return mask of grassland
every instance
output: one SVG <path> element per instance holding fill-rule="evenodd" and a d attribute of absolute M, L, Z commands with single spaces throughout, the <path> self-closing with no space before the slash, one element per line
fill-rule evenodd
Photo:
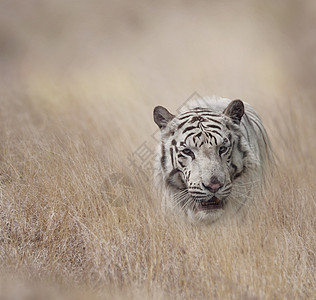
<path fill-rule="evenodd" d="M 40 299 L 225 299 L 313 299 L 316 294 L 316 220 L 316 141 L 315 94 L 311 79 L 315 73 L 303 46 L 304 38 L 294 49 L 290 47 L 294 27 L 305 28 L 313 25 L 309 20 L 309 6 L 297 12 L 295 4 L 277 7 L 257 6 L 244 1 L 241 6 L 225 6 L 200 3 L 196 5 L 164 4 L 149 8 L 140 0 L 136 8 L 125 3 L 102 5 L 97 1 L 73 9 L 69 5 L 44 1 L 45 5 L 29 10 L 16 0 L 15 6 L 7 4 L 1 11 L 3 23 L 7 28 L 0 37 L 7 46 L 1 53 L 0 132 L 0 296 Z M 246 100 L 257 109 L 267 128 L 277 160 L 276 168 L 264 196 L 247 205 L 245 217 L 226 220 L 207 227 L 191 225 L 163 213 L 160 207 L 160 200 L 151 184 L 151 171 L 137 172 L 128 160 L 143 143 L 154 149 L 152 111 L 155 105 L 162 104 L 174 111 L 195 91 L 202 95 L 217 95 Z M 238 26 L 232 30 L 230 17 L 235 17 Z M 14 23 L 9 17 L 14 12 L 18 17 Z"/>

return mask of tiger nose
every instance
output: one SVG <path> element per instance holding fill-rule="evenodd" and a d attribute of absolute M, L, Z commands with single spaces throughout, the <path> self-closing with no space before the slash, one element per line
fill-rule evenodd
<path fill-rule="evenodd" d="M 218 177 L 213 176 L 211 179 L 209 184 L 207 185 L 206 185 L 203 183 L 204 188 L 208 189 L 210 192 L 214 193 L 218 191 L 223 185 L 217 178 Z"/>

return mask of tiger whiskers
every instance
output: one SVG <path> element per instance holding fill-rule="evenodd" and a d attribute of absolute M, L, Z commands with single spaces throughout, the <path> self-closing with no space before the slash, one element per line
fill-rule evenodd
<path fill-rule="evenodd" d="M 187 189 L 185 189 L 173 195 L 173 199 L 174 201 L 172 209 L 173 207 L 173 209 L 178 206 L 180 206 L 181 210 L 184 207 L 190 197 L 188 197 L 189 195 L 189 193 Z"/>
<path fill-rule="evenodd" d="M 261 120 L 251 106 L 239 100 L 232 100 L 213 97 L 206 100 L 198 99 L 191 100 L 189 105 L 185 105 L 177 115 L 173 115 L 165 108 L 161 106 L 156 106 L 153 113 L 155 122 L 161 130 L 161 143 L 158 148 L 155 168 L 156 186 L 161 187 L 163 182 L 169 202 L 165 207 L 173 208 L 186 215 L 194 221 L 215 220 L 221 216 L 224 210 L 229 211 L 236 207 L 241 207 L 252 199 L 256 190 L 261 191 L 264 183 L 266 168 L 266 161 L 269 160 L 271 150 L 269 140 Z M 217 206 L 213 202 L 219 202 Z"/>
<path fill-rule="evenodd" d="M 245 203 L 250 199 L 250 200 L 254 198 L 253 197 L 249 195 L 249 192 L 244 193 L 240 192 L 242 191 L 237 191 L 235 190 L 233 194 L 235 195 L 232 198 L 233 201 L 244 206 L 249 206 L 249 205 Z M 248 193 L 248 195 L 246 194 L 247 193 Z"/>
<path fill-rule="evenodd" d="M 181 192 L 176 193 L 173 195 L 173 199 L 178 203 L 180 201 L 184 199 L 182 198 L 188 195 L 188 190 L 186 189 L 184 190 L 179 191 Z"/>
<path fill-rule="evenodd" d="M 250 181 L 239 183 L 240 182 L 236 183 L 236 185 L 234 186 L 238 187 L 242 187 L 255 186 L 260 185 L 261 181 L 259 180 L 250 180 Z"/>
<path fill-rule="evenodd" d="M 181 208 L 182 209 L 185 211 L 187 211 L 189 207 L 190 206 L 195 203 L 194 199 L 191 197 L 188 198 L 188 199 Z"/>
<path fill-rule="evenodd" d="M 194 205 L 195 205 L 196 199 L 193 198 L 188 191 L 188 189 L 185 189 L 173 195 L 173 208 L 177 207 L 181 210 L 187 212 L 189 208 L 193 209 Z"/>

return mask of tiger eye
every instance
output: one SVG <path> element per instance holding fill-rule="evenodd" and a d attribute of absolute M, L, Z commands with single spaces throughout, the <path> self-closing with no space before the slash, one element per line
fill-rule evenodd
<path fill-rule="evenodd" d="M 257 191 L 264 182 L 266 162 L 274 162 L 268 137 L 259 117 L 253 108 L 239 100 L 232 101 L 218 97 L 193 97 L 181 107 L 176 115 L 171 114 L 168 110 L 160 106 L 156 106 L 154 110 L 154 120 L 162 132 L 161 140 L 163 147 L 161 151 L 157 151 L 158 156 L 156 161 L 154 177 L 156 186 L 164 199 L 164 205 L 174 211 L 176 215 L 184 215 L 188 217 L 190 222 L 195 223 L 211 224 L 222 216 L 225 211 L 233 216 L 242 207 L 247 199 L 256 197 Z M 248 167 L 251 163 L 257 166 L 251 172 L 247 172 Z M 260 184 L 248 184 L 255 181 Z M 171 151 L 166 151 L 169 145 Z M 258 130 L 253 130 L 254 125 Z"/>
<path fill-rule="evenodd" d="M 187 155 L 190 155 L 194 153 L 188 148 L 186 148 L 182 150 L 183 153 Z"/>
<path fill-rule="evenodd" d="M 226 152 L 228 148 L 229 147 L 223 146 L 222 145 L 219 149 L 219 155 L 220 155 Z"/>

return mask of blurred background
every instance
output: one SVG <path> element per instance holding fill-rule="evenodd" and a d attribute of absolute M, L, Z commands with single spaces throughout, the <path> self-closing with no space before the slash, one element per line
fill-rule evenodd
<path fill-rule="evenodd" d="M 262 1 L 249 0 L 237 1 L 165 1 L 150 2 L 141 0 L 127 1 L 104 1 L 96 0 L 88 1 L 32 0 L 28 1 L 14 0 L 2 0 L 0 6 L 0 63 L 2 100 L 16 98 L 23 99 L 36 110 L 40 105 L 50 113 L 70 113 L 78 104 L 93 107 L 93 114 L 108 127 L 118 128 L 122 117 L 127 126 L 132 128 L 127 134 L 119 131 L 120 142 L 129 147 L 139 145 L 145 138 L 138 133 L 140 127 L 145 135 L 150 135 L 156 128 L 152 120 L 152 110 L 155 105 L 165 105 L 173 112 L 195 91 L 202 96 L 216 95 L 233 99 L 238 98 L 251 103 L 265 119 L 278 117 L 275 107 L 282 107 L 289 101 L 305 104 L 309 102 L 310 108 L 315 109 L 316 47 L 316 1 L 300 1 L 296 0 Z"/>
<path fill-rule="evenodd" d="M 24 278 L 49 278 L 56 282 L 84 283 L 82 288 L 98 286 L 110 291 L 114 284 L 120 292 L 125 286 L 147 286 L 150 293 L 156 285 L 173 299 L 196 298 L 199 294 L 203 300 L 211 295 L 219 299 L 291 298 L 310 299 L 315 291 L 315 226 L 316 99 L 316 0 L 300 0 L 183 1 L 107 0 L 0 0 L 0 266 L 5 280 L 13 282 L 6 274 L 24 272 Z M 164 219 L 152 205 L 155 201 L 149 184 L 138 181 L 133 189 L 122 181 L 119 189 L 111 174 L 138 179 L 134 171 L 128 168 L 128 155 L 148 141 L 152 142 L 150 150 L 154 149 L 152 134 L 158 129 L 152 118 L 153 107 L 163 104 L 173 113 L 194 93 L 203 96 L 215 95 L 235 99 L 239 98 L 251 104 L 263 119 L 279 162 L 279 175 L 274 178 L 266 201 L 259 201 L 264 207 L 258 215 L 256 206 L 248 222 L 240 226 L 188 230 Z M 117 207 L 108 203 L 112 190 L 122 192 L 125 202 Z M 154 299 L 167 299 L 164 295 Z M 131 296 L 128 287 L 125 294 Z"/>

